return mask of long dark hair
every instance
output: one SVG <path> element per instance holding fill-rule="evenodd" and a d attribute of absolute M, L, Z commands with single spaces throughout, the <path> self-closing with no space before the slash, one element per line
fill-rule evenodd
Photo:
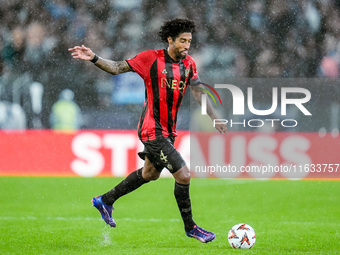
<path fill-rule="evenodd" d="M 173 40 L 181 33 L 187 32 L 193 34 L 197 31 L 195 29 L 195 25 L 194 21 L 187 19 L 181 19 L 177 18 L 177 19 L 170 20 L 165 22 L 161 27 L 159 32 L 158 33 L 160 37 L 163 42 L 168 42 L 167 38 L 170 36 Z"/>

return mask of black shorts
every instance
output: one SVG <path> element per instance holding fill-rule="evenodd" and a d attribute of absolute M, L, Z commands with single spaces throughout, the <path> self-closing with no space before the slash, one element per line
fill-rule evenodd
<path fill-rule="evenodd" d="M 163 137 L 156 140 L 148 141 L 141 141 L 144 145 L 144 151 L 138 153 L 139 157 L 145 160 L 146 155 L 149 160 L 153 164 L 157 171 L 162 172 L 163 168 L 167 168 L 173 174 L 186 165 L 185 161 L 180 154 L 176 149 L 173 144 L 174 144 L 175 138 L 171 137 Z"/>

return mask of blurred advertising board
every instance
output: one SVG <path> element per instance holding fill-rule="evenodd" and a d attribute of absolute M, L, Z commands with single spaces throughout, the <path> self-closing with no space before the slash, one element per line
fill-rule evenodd
<path fill-rule="evenodd" d="M 175 145 L 190 167 L 193 177 L 202 178 L 284 178 L 293 179 L 316 178 L 340 178 L 340 160 L 339 155 L 340 139 L 328 133 L 322 135 L 313 132 L 307 133 L 276 132 L 272 133 L 248 132 L 230 132 L 227 136 L 214 132 L 197 132 L 179 131 L 176 140 Z M 90 130 L 73 133 L 66 133 L 44 130 L 39 131 L 7 132 L 0 132 L 0 176 L 80 176 L 84 177 L 105 176 L 111 176 L 122 177 L 139 168 L 143 165 L 143 161 L 136 154 L 144 148 L 135 131 L 111 130 Z M 168 171 L 164 170 L 164 175 L 169 176 Z"/>

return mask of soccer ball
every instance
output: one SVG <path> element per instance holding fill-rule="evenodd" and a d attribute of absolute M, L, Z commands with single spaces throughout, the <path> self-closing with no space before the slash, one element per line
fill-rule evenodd
<path fill-rule="evenodd" d="M 253 247 L 255 243 L 256 239 L 256 237 L 254 229 L 250 226 L 244 223 L 239 223 L 231 228 L 228 234 L 228 241 L 232 248 L 239 249 L 237 248 L 245 249 L 249 249 Z"/>

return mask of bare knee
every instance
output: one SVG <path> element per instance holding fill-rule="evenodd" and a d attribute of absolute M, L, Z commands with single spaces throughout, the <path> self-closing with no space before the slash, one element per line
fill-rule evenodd
<path fill-rule="evenodd" d="M 190 171 L 188 167 L 186 166 L 185 166 L 173 174 L 174 177 L 177 183 L 184 184 L 189 184 L 191 179 Z"/>
<path fill-rule="evenodd" d="M 151 181 L 156 180 L 159 178 L 160 174 L 160 172 L 158 172 L 155 168 L 151 170 L 150 169 L 146 171 L 145 171 L 143 167 L 143 171 L 142 174 L 143 178 L 147 181 Z"/>
<path fill-rule="evenodd" d="M 150 161 L 146 157 L 144 166 L 142 172 L 142 174 L 143 178 L 147 181 L 151 181 L 156 180 L 159 178 L 160 174 L 160 172 L 156 170 L 156 169 Z"/>
<path fill-rule="evenodd" d="M 180 183 L 181 184 L 189 184 L 191 179 L 190 173 L 187 175 L 183 176 L 179 178 L 176 178 L 176 182 Z"/>

